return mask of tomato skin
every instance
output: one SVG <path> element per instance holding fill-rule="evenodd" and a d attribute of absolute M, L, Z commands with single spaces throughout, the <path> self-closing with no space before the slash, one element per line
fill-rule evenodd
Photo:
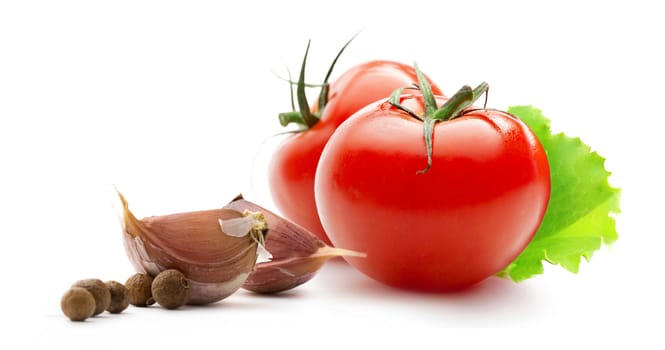
<path fill-rule="evenodd" d="M 449 291 L 471 286 L 500 271 L 517 257 L 530 241 L 538 228 L 546 209 L 550 193 L 550 178 L 547 157 L 537 138 L 523 122 L 507 113 L 490 110 L 478 110 L 449 121 L 435 123 L 432 167 L 424 174 L 416 172 L 426 166 L 426 153 L 422 122 L 384 102 L 360 111 L 337 129 L 325 147 L 316 174 L 316 200 L 323 225 L 334 245 L 367 253 L 367 258 L 348 258 L 348 262 L 366 275 L 391 286 L 422 291 Z M 421 96 L 403 97 L 402 104 L 420 113 L 424 108 Z M 440 106 L 446 99 L 436 97 Z"/>
<path fill-rule="evenodd" d="M 271 160 L 268 177 L 270 190 L 273 201 L 281 214 L 304 227 L 328 243 L 331 244 L 320 222 L 314 196 L 314 177 L 320 156 L 326 143 L 337 127 L 358 110 L 375 101 L 386 98 L 396 89 L 410 86 L 418 81 L 414 67 L 397 62 L 379 60 L 353 66 L 330 85 L 329 99 L 321 118 L 313 127 L 303 132 L 293 135 L 282 142 L 275 151 Z M 432 83 L 433 93 L 442 94 L 438 87 Z"/>
<path fill-rule="evenodd" d="M 270 192 L 274 203 L 282 215 L 310 231 L 328 244 L 331 244 L 320 222 L 314 197 L 314 178 L 319 158 L 328 139 L 335 129 L 335 125 L 319 122 L 312 128 L 304 132 L 291 136 L 279 145 L 271 158 L 268 178 Z"/>

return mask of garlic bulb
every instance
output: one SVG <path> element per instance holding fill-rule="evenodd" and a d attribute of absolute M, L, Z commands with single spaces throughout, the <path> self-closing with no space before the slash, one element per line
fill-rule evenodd
<path fill-rule="evenodd" d="M 238 196 L 224 208 L 239 210 L 247 210 L 261 212 L 264 216 L 270 228 L 265 244 L 267 249 L 272 255 L 272 260 L 257 263 L 247 280 L 243 283 L 242 288 L 259 293 L 276 293 L 294 288 L 310 280 L 322 266 L 325 262 L 334 257 L 345 256 L 365 257 L 364 253 L 331 247 L 314 235 L 302 227 L 259 206 Z"/>
<path fill-rule="evenodd" d="M 239 289 L 255 265 L 260 246 L 262 247 L 267 231 L 266 221 L 260 213 L 244 213 L 231 209 L 217 209 L 150 217 L 139 220 L 132 214 L 124 197 L 118 192 L 122 205 L 122 220 L 124 243 L 127 255 L 138 273 L 146 273 L 154 277 L 160 272 L 169 269 L 180 270 L 187 277 L 191 290 L 188 304 L 206 304 L 216 302 L 225 298 Z"/>

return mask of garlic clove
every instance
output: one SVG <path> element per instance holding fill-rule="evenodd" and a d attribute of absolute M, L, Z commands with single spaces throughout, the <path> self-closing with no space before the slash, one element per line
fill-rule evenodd
<path fill-rule="evenodd" d="M 243 283 L 242 288 L 259 293 L 276 293 L 294 288 L 310 280 L 322 266 L 325 262 L 334 257 L 343 256 L 365 257 L 364 253 L 331 247 L 314 235 L 302 227 L 252 202 L 245 200 L 242 196 L 238 196 L 230 203 L 224 207 L 240 211 L 248 210 L 262 213 L 270 228 L 265 243 L 265 247 L 272 255 L 272 260 L 257 263 L 247 280 Z"/>
<path fill-rule="evenodd" d="M 149 274 L 154 277 L 160 272 L 169 269 L 177 269 L 185 275 L 190 283 L 191 288 L 189 304 L 207 304 L 224 299 L 239 289 L 256 263 L 258 245 L 264 241 L 267 230 L 264 222 L 258 223 L 258 219 L 252 218 L 248 231 L 242 236 L 238 227 L 234 227 L 232 234 L 223 231 L 220 222 L 247 221 L 242 212 L 231 209 L 217 209 L 150 217 L 139 220 L 132 214 L 124 197 L 118 192 L 122 205 L 122 221 L 124 244 L 129 258 L 137 272 Z"/>

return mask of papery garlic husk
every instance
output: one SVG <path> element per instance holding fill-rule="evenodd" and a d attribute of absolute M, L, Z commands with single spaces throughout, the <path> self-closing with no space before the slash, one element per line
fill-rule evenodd
<path fill-rule="evenodd" d="M 256 214 L 250 218 L 239 211 L 227 208 L 149 217 L 139 220 L 132 214 L 124 197 L 118 192 L 122 205 L 122 221 L 125 250 L 137 273 L 146 273 L 154 277 L 160 272 L 169 269 L 175 269 L 181 271 L 189 281 L 191 290 L 188 304 L 206 304 L 216 302 L 225 298 L 238 290 L 248 277 L 256 262 L 258 245 L 263 243 L 267 229 L 264 222 L 258 222 L 256 218 L 261 216 Z M 258 223 L 247 234 L 231 233 L 222 231 L 223 224 L 235 221 L 252 220 Z M 226 225 L 232 228 L 239 225 Z"/>
<path fill-rule="evenodd" d="M 242 288 L 258 293 L 276 293 L 292 289 L 310 280 L 322 266 L 325 262 L 334 257 L 345 256 L 365 257 L 364 253 L 332 247 L 328 245 L 306 229 L 256 204 L 246 200 L 240 195 L 224 207 L 240 211 L 246 210 L 262 212 L 270 228 L 265 244 L 266 249 L 273 255 L 270 261 L 257 263 L 247 280 L 243 283 Z"/>

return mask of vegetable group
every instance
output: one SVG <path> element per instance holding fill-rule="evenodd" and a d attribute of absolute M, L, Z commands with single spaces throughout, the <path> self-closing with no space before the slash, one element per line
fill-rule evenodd
<path fill-rule="evenodd" d="M 505 112 L 487 109 L 465 109 L 474 93 L 470 88 L 465 88 L 466 98 L 458 94 L 449 99 L 433 96 L 421 80 L 422 93 L 415 92 L 374 104 L 360 111 L 340 126 L 327 143 L 320 160 L 316 175 L 316 199 L 323 226 L 334 244 L 367 253 L 366 259 L 348 258 L 349 263 L 374 279 L 401 288 L 430 291 L 445 291 L 467 287 L 499 272 L 519 255 L 535 234 L 546 210 L 550 193 L 550 175 L 546 153 L 531 130 L 517 118 Z"/>
<path fill-rule="evenodd" d="M 259 293 L 276 293 L 289 290 L 309 281 L 326 261 L 340 256 L 366 275 L 393 287 L 420 291 L 437 292 L 465 289 L 493 275 L 520 281 L 542 272 L 544 260 L 577 273 L 581 257 L 590 259 L 594 251 L 618 239 L 612 214 L 619 211 L 619 190 L 610 186 L 602 158 L 579 140 L 550 132 L 549 122 L 535 107 L 511 107 L 508 112 L 486 108 L 488 85 L 483 82 L 474 89 L 466 85 L 448 99 L 417 67 L 380 59 L 354 66 L 329 84 L 332 70 L 344 48 L 339 52 L 321 85 L 317 101 L 311 105 L 307 102 L 305 76 L 308 46 L 297 82 L 287 81 L 297 87 L 298 110 L 292 100 L 293 111 L 279 114 L 281 125 L 298 125 L 276 150 L 270 164 L 269 183 L 274 203 L 287 219 L 239 196 L 222 208 L 143 218 L 135 217 L 120 192 L 122 230 L 126 251 L 137 273 L 124 284 L 83 279 L 84 294 L 74 288 L 62 298 L 63 313 L 73 320 L 84 320 L 105 310 L 113 313 L 122 312 L 129 304 L 146 307 L 156 303 L 169 310 L 188 304 L 210 304 L 226 298 L 241 287 Z M 472 105 L 484 95 L 486 99 L 483 108 Z M 102 285 L 103 296 L 95 288 Z"/>

